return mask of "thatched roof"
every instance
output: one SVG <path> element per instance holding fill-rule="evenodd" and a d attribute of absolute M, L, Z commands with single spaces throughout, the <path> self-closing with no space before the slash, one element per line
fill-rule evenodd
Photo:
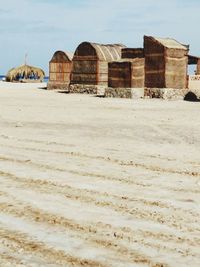
<path fill-rule="evenodd" d="M 34 80 L 43 80 L 45 74 L 43 70 L 39 68 L 31 66 L 25 64 L 25 65 L 20 66 L 16 68 L 11 68 L 13 69 L 9 70 L 6 76 L 6 80 L 9 81 L 18 81 L 22 79 L 25 80 L 33 79 Z"/>

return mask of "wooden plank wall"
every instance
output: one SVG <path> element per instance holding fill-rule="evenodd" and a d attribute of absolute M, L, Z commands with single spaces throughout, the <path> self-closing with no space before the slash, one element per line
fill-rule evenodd
<path fill-rule="evenodd" d="M 52 82 L 59 82 L 70 83 L 70 79 L 72 67 L 72 62 L 58 63 L 50 62 L 49 67 L 49 81 Z"/>

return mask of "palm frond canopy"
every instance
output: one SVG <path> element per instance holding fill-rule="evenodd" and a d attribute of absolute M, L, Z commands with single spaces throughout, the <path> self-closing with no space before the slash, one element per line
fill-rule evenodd
<path fill-rule="evenodd" d="M 30 66 L 25 64 L 25 65 L 20 66 L 16 68 L 11 68 L 13 69 L 9 70 L 6 76 L 6 80 L 11 82 L 13 81 L 30 80 L 38 80 L 42 81 L 45 75 L 44 71 L 41 69 L 36 67 Z"/>

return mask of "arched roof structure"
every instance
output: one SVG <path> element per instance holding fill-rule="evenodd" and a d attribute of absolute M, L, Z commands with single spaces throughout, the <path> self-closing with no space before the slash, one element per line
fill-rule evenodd
<path fill-rule="evenodd" d="M 77 48 L 75 52 L 74 57 L 88 56 L 92 56 L 101 61 L 109 62 L 114 61 L 121 59 L 121 49 L 127 47 L 121 44 L 101 44 L 89 42 L 82 42 Z"/>
<path fill-rule="evenodd" d="M 72 53 L 65 51 L 63 51 L 59 50 L 55 52 L 51 60 L 50 59 L 50 63 L 63 62 L 68 61 L 72 61 L 73 57 L 73 53 Z"/>

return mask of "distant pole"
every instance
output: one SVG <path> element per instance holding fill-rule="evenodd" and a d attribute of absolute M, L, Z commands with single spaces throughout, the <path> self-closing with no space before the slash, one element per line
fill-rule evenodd
<path fill-rule="evenodd" d="M 27 58 L 28 54 L 26 52 L 25 57 L 25 65 L 27 65 Z"/>

